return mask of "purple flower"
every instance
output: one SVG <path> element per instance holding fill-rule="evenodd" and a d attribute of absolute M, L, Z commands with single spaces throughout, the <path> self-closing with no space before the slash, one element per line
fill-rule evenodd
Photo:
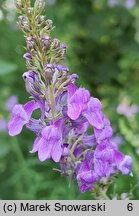
<path fill-rule="evenodd" d="M 26 124 L 26 127 L 31 131 L 32 131 L 37 135 L 39 135 L 44 127 L 46 126 L 44 122 L 43 124 L 41 120 L 37 120 L 33 118 L 30 118 L 29 122 Z"/>
<path fill-rule="evenodd" d="M 88 122 L 94 127 L 97 129 L 102 129 L 104 125 L 103 118 L 103 114 L 101 110 L 102 108 L 101 102 L 96 98 L 91 98 L 88 104 L 88 110 L 87 108 L 86 112 L 83 113 L 83 116 L 87 118 Z"/>
<path fill-rule="evenodd" d="M 55 124 L 54 125 L 46 126 L 43 130 L 42 128 L 41 135 L 38 137 L 37 137 L 34 143 L 33 148 L 31 152 L 32 153 L 38 152 L 38 154 L 39 160 L 43 162 L 44 161 L 51 158 L 56 162 L 60 162 L 59 161 L 62 155 L 63 150 L 62 148 L 63 144 L 62 137 L 61 128 L 61 124 L 59 127 L 59 122 L 55 122 Z"/>
<path fill-rule="evenodd" d="M 129 9 L 134 7 L 136 3 L 136 0 L 126 0 L 125 6 Z"/>
<path fill-rule="evenodd" d="M 68 113 L 67 113 L 69 117 L 73 120 L 74 120 L 78 119 L 81 114 L 85 109 L 86 111 L 88 101 L 89 101 L 90 96 L 89 91 L 84 89 L 85 88 L 81 88 L 77 89 L 77 88 L 74 84 L 70 83 L 68 86 Z"/>
<path fill-rule="evenodd" d="M 97 183 L 98 178 L 97 174 L 93 171 L 92 166 L 92 160 L 94 156 L 94 153 L 91 151 L 86 155 L 86 157 L 81 164 L 79 169 L 77 173 L 77 180 L 80 191 L 80 192 L 84 192 L 88 190 L 92 190 L 93 189 L 93 185 L 96 181 Z M 91 157 L 87 157 L 89 156 L 88 154 L 90 154 Z"/>
<path fill-rule="evenodd" d="M 101 129 L 94 128 L 94 131 L 97 142 L 99 143 L 106 139 L 109 139 L 109 141 L 112 137 L 113 131 L 111 127 L 111 125 L 109 119 L 105 116 L 103 114 L 103 128 Z"/>
<path fill-rule="evenodd" d="M 85 119 L 81 118 L 79 119 L 77 120 L 79 121 L 74 122 L 73 120 L 72 125 L 74 127 L 76 127 L 75 133 L 78 134 L 82 134 L 86 132 L 87 132 L 87 131 L 89 127 L 89 123 L 88 122 L 87 123 Z"/>
<path fill-rule="evenodd" d="M 129 105 L 129 102 L 127 98 L 124 98 L 122 102 L 118 105 L 117 110 L 118 113 L 127 117 L 127 118 L 134 117 L 134 116 L 138 111 L 139 113 L 139 106 L 135 104 L 131 105 Z"/>
<path fill-rule="evenodd" d="M 0 132 L 5 131 L 7 128 L 7 123 L 5 119 L 0 119 Z"/>
<path fill-rule="evenodd" d="M 122 145 L 122 144 L 124 140 L 123 136 L 119 135 L 114 136 L 112 139 L 113 144 L 114 143 L 118 146 Z"/>
<path fill-rule="evenodd" d="M 45 100 L 43 98 L 44 93 L 45 89 L 44 83 L 43 83 L 38 74 L 34 71 L 30 71 L 32 70 L 25 72 L 23 75 L 23 79 L 24 79 L 27 92 L 32 96 L 33 96 L 33 97 L 39 105 L 41 110 L 41 120 L 44 121 L 45 109 Z"/>
<path fill-rule="evenodd" d="M 117 146 L 113 144 L 106 140 L 107 141 L 103 142 L 97 146 L 94 155 L 94 171 L 99 175 L 97 176 L 104 177 L 109 177 L 110 175 L 115 173 L 118 172 L 118 167 L 122 160 L 123 160 L 123 156 L 121 152 L 119 151 L 118 150 Z"/>
<path fill-rule="evenodd" d="M 18 98 L 14 95 L 12 96 L 10 96 L 6 102 L 5 105 L 5 110 L 9 112 L 11 112 L 13 108 L 17 103 L 18 105 Z"/>
<path fill-rule="evenodd" d="M 80 157 L 81 153 L 82 154 L 84 149 L 83 148 L 81 145 L 80 145 L 76 146 L 76 147 L 73 153 L 73 154 L 76 158 Z"/>
<path fill-rule="evenodd" d="M 10 120 L 8 124 L 9 135 L 11 136 L 15 136 L 19 134 L 22 130 L 23 126 L 28 123 L 29 123 L 29 121 L 33 112 L 36 108 L 38 108 L 33 100 L 31 101 L 30 101 L 24 105 L 15 105 L 12 111 L 11 119 Z"/>
<path fill-rule="evenodd" d="M 61 170 L 57 170 L 70 177 L 70 183 L 75 178 L 78 182 L 79 188 L 82 193 L 88 190 L 93 190 L 94 183 L 98 183 L 98 186 L 101 186 L 102 179 L 106 178 L 107 180 L 112 174 L 116 174 L 120 170 L 123 175 L 130 173 L 132 161 L 129 156 L 125 156 L 119 151 L 117 145 L 113 144 L 112 137 L 113 132 L 110 123 L 110 122 L 102 112 L 102 104 L 97 98 L 91 97 L 89 91 L 82 87 L 75 86 L 78 75 L 76 74 L 69 74 L 69 69 L 59 63 L 64 59 L 66 53 L 67 47 L 66 45 L 61 43 L 59 39 L 55 39 L 51 38 L 51 32 L 53 29 L 53 25 L 52 20 L 45 20 L 45 17 L 41 13 L 44 7 L 44 0 L 38 0 L 30 11 L 30 4 L 16 4 L 18 9 L 22 16 L 19 17 L 19 22 L 20 26 L 25 33 L 27 48 L 27 53 L 23 56 L 26 60 L 26 65 L 30 70 L 23 74 L 25 85 L 27 91 L 33 100 L 24 105 L 15 105 L 13 109 L 11 119 L 8 124 L 8 128 L 10 136 L 14 136 L 20 133 L 24 125 L 31 131 L 34 132 L 36 137 L 32 149 L 31 153 L 37 153 L 40 161 L 51 159 L 60 165 Z M 35 109 L 39 109 L 41 117 L 37 119 L 32 118 L 32 114 Z M 35 14 L 35 21 L 33 27 L 31 21 L 30 23 L 28 11 L 31 15 Z M 0 130 L 3 129 L 5 121 L 0 121 Z M 109 1 L 111 6 L 115 6 L 117 2 L 113 0 Z M 137 107 L 133 106 L 131 113 L 135 112 Z M 130 0 L 130 6 L 128 0 L 128 7 L 132 6 Z M 25 11 L 24 6 L 28 6 Z M 10 100 L 9 104 L 13 105 Z"/>
<path fill-rule="evenodd" d="M 83 145 L 87 147 L 92 147 L 96 145 L 97 143 L 96 144 L 96 139 L 94 135 L 85 135 L 83 138 Z"/>
<path fill-rule="evenodd" d="M 127 175 L 127 174 L 131 173 L 132 159 L 130 156 L 126 155 L 121 162 L 119 166 L 119 170 L 121 171 L 123 175 Z"/>

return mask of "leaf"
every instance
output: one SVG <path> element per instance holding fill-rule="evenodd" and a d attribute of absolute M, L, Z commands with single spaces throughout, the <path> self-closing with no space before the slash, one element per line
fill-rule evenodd
<path fill-rule="evenodd" d="M 8 74 L 13 72 L 17 69 L 17 65 L 13 63 L 0 60 L 0 75 L 3 75 Z"/>

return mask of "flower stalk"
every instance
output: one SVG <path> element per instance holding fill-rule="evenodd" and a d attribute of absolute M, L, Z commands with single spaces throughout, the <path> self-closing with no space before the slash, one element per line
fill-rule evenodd
<path fill-rule="evenodd" d="M 111 179 L 112 175 L 121 171 L 123 175 L 131 174 L 131 168 L 132 160 L 130 156 L 125 156 L 121 153 L 116 145 L 112 141 L 113 131 L 109 120 L 104 114 L 102 110 L 102 104 L 97 98 L 91 97 L 89 91 L 82 87 L 76 87 L 76 81 L 78 78 L 77 74 L 70 74 L 68 69 L 62 62 L 67 51 L 67 46 L 58 39 L 50 37 L 53 29 L 53 24 L 50 19 L 46 20 L 42 13 L 45 7 L 45 2 L 42 0 L 36 0 L 34 6 L 31 6 L 31 2 L 27 0 L 16 0 L 16 6 L 20 14 L 19 19 L 19 25 L 25 34 L 26 44 L 26 52 L 24 55 L 28 71 L 23 74 L 23 79 L 25 83 L 26 90 L 33 99 L 24 105 L 19 104 L 14 106 L 8 126 L 10 136 L 17 136 L 22 130 L 23 126 L 35 133 L 36 137 L 32 149 L 29 153 L 38 153 L 38 157 L 41 162 L 51 159 L 60 165 L 61 173 L 70 177 L 70 183 L 73 179 L 77 180 L 80 191 L 84 192 L 88 190 L 92 191 L 95 185 L 99 185 L 103 178 Z M 40 109 L 41 113 L 40 119 L 35 119 L 31 116 L 36 109 Z M 89 129 L 93 127 L 93 132 L 90 136 Z"/>

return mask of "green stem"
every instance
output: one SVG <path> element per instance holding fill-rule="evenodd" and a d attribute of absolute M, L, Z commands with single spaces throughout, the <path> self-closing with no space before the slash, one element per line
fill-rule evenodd
<path fill-rule="evenodd" d="M 76 147 L 81 140 L 81 138 L 80 136 L 72 146 L 71 151 L 70 149 L 71 153 L 73 153 Z"/>
<path fill-rule="evenodd" d="M 97 184 L 95 184 L 93 188 L 93 194 L 95 199 L 98 200 L 110 200 L 110 199 L 107 195 L 107 190 L 109 189 L 103 188 L 99 185 Z"/>
<path fill-rule="evenodd" d="M 106 191 L 101 191 L 100 196 L 101 199 L 104 200 L 109 200 L 111 199 L 107 196 Z"/>
<path fill-rule="evenodd" d="M 56 115 L 56 105 L 55 101 L 54 90 L 52 84 L 50 84 L 48 88 L 49 88 L 49 98 L 50 102 L 49 100 L 51 106 L 53 119 L 55 119 Z"/>

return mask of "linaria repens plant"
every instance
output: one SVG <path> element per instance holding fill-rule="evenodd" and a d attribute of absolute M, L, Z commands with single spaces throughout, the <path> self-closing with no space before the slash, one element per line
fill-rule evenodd
<path fill-rule="evenodd" d="M 100 198 L 100 185 L 105 185 L 110 182 L 119 170 L 124 175 L 130 174 L 132 161 L 130 156 L 124 156 L 118 149 L 117 145 L 112 142 L 112 136 L 113 132 L 109 121 L 102 111 L 102 104 L 97 98 L 91 97 L 89 91 L 82 87 L 76 87 L 76 81 L 79 77 L 75 74 L 70 74 L 69 69 L 60 63 L 65 57 L 67 46 L 61 43 L 59 39 L 55 38 L 51 38 L 51 32 L 53 29 L 53 24 L 51 20 L 46 20 L 42 14 L 45 4 L 43 0 L 36 0 L 33 8 L 29 0 L 16 0 L 16 6 L 20 14 L 19 19 L 19 25 L 25 34 L 26 44 L 26 52 L 24 55 L 28 71 L 23 74 L 23 78 L 26 89 L 32 99 L 24 105 L 15 105 L 13 109 L 11 119 L 8 126 L 10 136 L 16 136 L 21 132 L 24 125 L 31 131 L 35 133 L 36 136 L 31 153 L 38 153 L 39 161 L 52 160 L 60 164 L 60 171 L 65 176 L 69 176 L 70 180 L 77 179 L 80 192 L 91 191 L 96 191 Z M 40 119 L 36 119 L 32 118 L 32 114 L 35 109 L 40 109 L 41 113 Z M 91 135 L 87 132 L 91 126 L 94 129 Z"/>

